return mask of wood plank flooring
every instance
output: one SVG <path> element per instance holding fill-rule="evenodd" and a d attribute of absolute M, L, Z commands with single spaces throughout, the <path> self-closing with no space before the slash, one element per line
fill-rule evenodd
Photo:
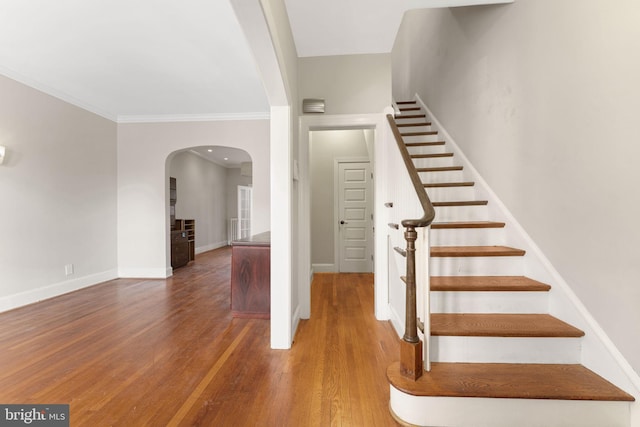
<path fill-rule="evenodd" d="M 373 315 L 373 276 L 365 274 L 318 274 L 312 284 L 312 319 L 301 321 L 291 350 L 270 350 L 269 345 L 269 320 L 231 318 L 229 303 L 230 249 L 224 248 L 199 255 L 189 267 L 178 269 L 173 277 L 165 280 L 143 280 L 119 279 L 0 315 L 0 403 L 69 403 L 71 426 L 397 426 L 388 411 L 389 394 L 386 370 L 399 354 L 397 337 L 388 322 L 378 322 Z"/>

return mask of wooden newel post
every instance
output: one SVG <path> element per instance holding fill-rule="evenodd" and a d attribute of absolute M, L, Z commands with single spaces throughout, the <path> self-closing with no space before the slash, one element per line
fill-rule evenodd
<path fill-rule="evenodd" d="M 416 380 L 422 375 L 423 368 L 422 355 L 422 343 L 419 339 L 417 331 L 416 282 L 415 251 L 416 253 L 415 242 L 417 239 L 417 233 L 414 226 L 407 226 L 404 235 L 407 242 L 406 255 L 406 286 L 405 331 L 400 348 L 401 352 L 400 357 L 401 372 L 406 377 Z"/>

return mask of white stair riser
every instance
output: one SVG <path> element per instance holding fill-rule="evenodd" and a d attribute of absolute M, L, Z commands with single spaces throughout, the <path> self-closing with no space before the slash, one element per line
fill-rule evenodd
<path fill-rule="evenodd" d="M 461 169 L 457 171 L 451 171 L 429 172 L 420 172 L 418 173 L 422 182 L 424 183 L 447 182 L 458 182 L 465 181 L 464 173 Z"/>
<path fill-rule="evenodd" d="M 410 396 L 390 385 L 390 407 L 394 415 L 405 423 L 418 426 L 459 427 L 593 427 L 629 427 L 630 407 L 629 402 L 617 402 L 535 399 L 470 398 L 460 397 L 444 397 Z"/>
<path fill-rule="evenodd" d="M 433 362 L 468 363 L 541 363 L 580 364 L 581 338 L 531 338 L 509 337 L 468 337 L 446 336 L 432 336 L 431 341 L 430 357 Z"/>
<path fill-rule="evenodd" d="M 468 201 L 475 200 L 475 188 L 472 186 L 468 187 L 444 187 L 426 188 L 427 193 L 432 201 L 432 202 L 451 201 Z"/>
<path fill-rule="evenodd" d="M 548 292 L 470 292 L 454 292 L 432 291 L 430 295 L 430 305 L 432 313 L 511 313 L 515 314 L 522 313 L 537 313 L 542 314 L 548 312 Z"/>
<path fill-rule="evenodd" d="M 466 275 L 475 276 L 482 275 L 486 276 L 497 275 L 524 275 L 524 262 L 523 257 L 515 257 L 507 256 L 505 257 L 432 257 L 430 263 L 430 274 L 433 276 L 445 276 Z"/>
<path fill-rule="evenodd" d="M 505 244 L 505 232 L 504 228 L 470 228 L 468 229 L 431 229 L 430 234 L 430 242 L 432 246 L 475 246 L 486 245 L 488 246 Z"/>
<path fill-rule="evenodd" d="M 488 210 L 487 206 L 447 206 L 435 207 L 435 222 L 473 221 L 486 221 L 488 218 Z"/>
<path fill-rule="evenodd" d="M 411 146 L 407 147 L 409 154 L 413 155 L 416 154 L 430 154 L 443 153 L 447 152 L 446 145 L 432 145 L 430 146 Z"/>
<path fill-rule="evenodd" d="M 397 119 L 396 117 L 396 123 L 399 124 L 416 124 L 416 125 L 426 122 L 424 121 L 428 122 L 428 120 L 423 117 L 419 118 L 413 118 L 409 119 L 403 118 L 398 117 Z M 419 112 L 418 112 L 415 114 L 424 114 Z"/>
<path fill-rule="evenodd" d="M 442 140 L 440 136 L 436 134 L 432 135 L 428 135 L 408 136 L 403 136 L 402 138 L 405 143 L 427 142 L 434 142 Z"/>
<path fill-rule="evenodd" d="M 431 131 L 433 127 L 429 126 L 425 126 L 424 124 L 424 120 L 419 122 L 406 120 L 408 121 L 402 122 L 397 123 L 400 124 L 415 124 L 415 126 L 402 126 L 397 129 L 399 129 L 401 133 L 416 132 Z"/>
<path fill-rule="evenodd" d="M 416 168 L 433 167 L 454 166 L 454 157 L 440 157 L 438 158 L 416 159 L 412 159 Z"/>

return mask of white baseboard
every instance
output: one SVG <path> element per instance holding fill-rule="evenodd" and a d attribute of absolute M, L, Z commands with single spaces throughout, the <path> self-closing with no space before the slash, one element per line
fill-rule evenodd
<path fill-rule="evenodd" d="M 3 312 L 41 301 L 55 297 L 100 283 L 118 278 L 117 271 L 114 269 L 61 282 L 32 290 L 10 295 L 0 298 L 0 312 Z"/>
<path fill-rule="evenodd" d="M 293 343 L 301 317 L 301 308 L 299 304 L 298 304 L 295 309 L 291 320 L 292 320 L 291 329 L 291 342 Z"/>
<path fill-rule="evenodd" d="M 228 241 L 224 240 L 207 245 L 195 248 L 195 255 L 200 254 L 209 251 L 217 249 L 223 247 L 228 246 L 227 242 Z"/>
<path fill-rule="evenodd" d="M 336 267 L 335 269 L 335 264 L 312 264 L 312 269 L 314 273 L 322 273 L 333 272 L 337 272 Z"/>
<path fill-rule="evenodd" d="M 118 277 L 123 278 L 141 278 L 158 279 L 162 279 L 170 277 L 173 273 L 171 266 L 164 268 L 122 268 L 118 269 Z"/>

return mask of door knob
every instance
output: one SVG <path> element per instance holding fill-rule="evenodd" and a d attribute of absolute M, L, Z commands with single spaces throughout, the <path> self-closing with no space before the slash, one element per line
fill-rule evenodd
<path fill-rule="evenodd" d="M 342 225 L 346 224 L 348 223 L 343 220 L 341 220 L 340 223 Z"/>

